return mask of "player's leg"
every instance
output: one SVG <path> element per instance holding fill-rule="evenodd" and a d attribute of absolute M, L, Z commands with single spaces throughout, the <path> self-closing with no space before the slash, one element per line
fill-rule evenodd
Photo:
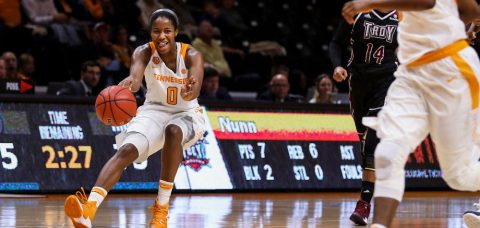
<path fill-rule="evenodd" d="M 141 113 L 130 123 L 126 133 L 120 133 L 124 137 L 116 142 L 120 147 L 118 151 L 107 162 L 103 167 L 91 192 L 88 197 L 83 190 L 74 195 L 70 195 L 65 202 L 65 212 L 71 219 L 75 227 L 91 227 L 92 220 L 94 219 L 96 211 L 107 195 L 109 190 L 118 182 L 125 168 L 136 160 L 142 158 L 144 161 L 148 156 L 149 141 L 154 141 L 147 137 L 158 138 L 162 132 L 158 131 L 153 131 L 146 126 L 152 126 L 156 123 L 149 118 L 143 117 Z M 146 129 L 149 129 L 148 135 Z"/>
<path fill-rule="evenodd" d="M 165 144 L 164 144 L 161 156 L 161 171 L 158 195 L 153 208 L 153 215 L 150 227 L 158 228 L 167 226 L 167 220 L 169 205 L 169 201 L 173 187 L 173 183 L 180 164 L 183 159 L 183 149 L 188 147 L 200 138 L 199 136 L 203 135 L 204 127 L 204 122 L 202 114 L 192 111 L 174 115 L 165 128 Z"/>
<path fill-rule="evenodd" d="M 375 176 L 374 153 L 377 146 L 380 141 L 375 130 L 371 128 L 366 128 L 364 139 L 364 143 L 362 151 L 363 158 L 362 156 L 363 177 L 361 195 L 361 199 L 369 204 L 373 196 L 374 190 Z M 391 74 L 384 74 L 374 77 L 371 76 L 367 92 L 365 104 L 368 109 L 366 116 L 371 117 L 376 117 L 384 105 L 387 92 L 390 86 L 395 79 L 392 72 Z M 367 212 L 370 211 L 368 206 Z M 366 215 L 368 219 L 368 212 Z"/>
<path fill-rule="evenodd" d="M 360 194 L 360 198 L 357 202 L 356 206 L 350 217 L 351 221 L 358 225 L 367 225 L 368 218 L 370 213 L 370 202 L 373 195 L 375 176 L 373 169 L 373 161 L 371 166 L 366 167 L 366 154 L 365 152 L 367 129 L 362 123 L 362 118 L 366 116 L 368 112 L 367 98 L 368 88 L 368 84 L 363 76 L 352 70 L 349 81 L 350 91 L 349 90 L 350 109 L 360 141 L 362 160 L 362 164 L 363 172 L 361 189 Z"/>
<path fill-rule="evenodd" d="M 456 190 L 469 191 L 480 191 L 480 168 L 478 143 L 480 130 L 479 126 L 480 114 L 478 111 L 479 91 L 480 62 L 476 53 L 471 48 L 467 48 L 447 59 L 443 60 L 445 67 L 438 69 L 443 71 L 440 75 L 438 82 L 443 84 L 444 89 L 437 91 L 443 99 L 435 99 L 438 97 L 429 97 L 429 103 L 434 115 L 431 119 L 432 133 L 431 131 L 432 139 L 436 145 L 437 156 L 442 170 L 442 175 L 449 186 Z M 468 227 L 478 227 L 480 224 L 480 213 L 476 212 L 469 212 L 464 215 L 465 222 Z"/>
<path fill-rule="evenodd" d="M 363 123 L 377 131 L 377 136 L 382 140 L 378 144 L 375 150 L 375 159 L 376 177 L 374 197 L 375 199 L 374 219 L 373 221 L 374 225 L 390 226 L 395 214 L 397 208 L 403 197 L 405 183 L 404 176 L 404 166 L 410 153 L 426 136 L 428 132 L 428 115 L 422 95 L 414 89 L 415 87 L 414 83 L 401 75 L 409 74 L 404 70 L 399 69 L 397 73 L 398 78 L 392 84 L 388 92 L 384 106 L 376 118 L 372 117 L 364 118 Z"/>
<path fill-rule="evenodd" d="M 88 198 L 84 192 L 80 194 L 72 195 L 68 197 L 65 203 L 65 213 L 69 216 L 76 227 L 91 227 L 91 223 L 94 218 L 97 209 L 103 201 L 109 191 L 119 180 L 125 168 L 137 159 L 139 152 L 138 147 L 143 148 L 139 150 L 145 150 L 148 145 L 148 142 L 144 136 L 139 133 L 133 133 L 125 139 L 126 144 L 120 147 L 117 153 L 104 165 Z M 136 147 L 133 143 L 137 145 Z"/>

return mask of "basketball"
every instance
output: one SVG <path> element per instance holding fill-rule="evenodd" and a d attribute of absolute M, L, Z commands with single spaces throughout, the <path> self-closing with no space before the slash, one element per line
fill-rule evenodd
<path fill-rule="evenodd" d="M 133 94 L 126 88 L 119 86 L 109 86 L 101 91 L 99 95 L 97 96 L 95 105 L 96 109 L 96 113 L 98 117 L 103 123 L 107 125 L 118 126 L 123 125 L 129 122 L 136 114 L 137 107 L 136 100 Z"/>

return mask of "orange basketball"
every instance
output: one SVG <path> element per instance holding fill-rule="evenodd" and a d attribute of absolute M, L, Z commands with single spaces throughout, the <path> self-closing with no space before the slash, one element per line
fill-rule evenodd
<path fill-rule="evenodd" d="M 137 107 L 136 100 L 133 94 L 126 88 L 119 86 L 109 86 L 101 91 L 97 97 L 95 106 L 97 115 L 100 120 L 107 125 L 118 126 L 123 125 L 129 122 L 136 114 Z"/>

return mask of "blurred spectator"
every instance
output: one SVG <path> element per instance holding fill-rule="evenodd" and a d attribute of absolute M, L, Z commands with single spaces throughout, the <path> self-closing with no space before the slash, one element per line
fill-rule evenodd
<path fill-rule="evenodd" d="M 20 25 L 21 21 L 20 0 L 0 0 L 0 22 L 4 24 L 9 27 L 16 27 Z"/>
<path fill-rule="evenodd" d="M 141 13 L 140 16 L 139 20 L 144 30 L 149 31 L 150 31 L 150 17 L 152 13 L 158 9 L 163 8 L 165 8 L 163 4 L 160 3 L 156 0 L 137 0 L 136 5 L 139 9 Z"/>
<path fill-rule="evenodd" d="M 283 103 L 299 103 L 303 102 L 303 97 L 302 97 L 298 95 L 294 95 L 289 93 L 290 87 L 290 85 L 288 81 L 288 77 L 282 74 L 278 74 L 273 76 L 270 82 L 270 89 L 267 91 L 257 96 L 257 100 L 261 100 L 278 102 Z"/>
<path fill-rule="evenodd" d="M 235 0 L 221 0 L 220 17 L 221 23 L 219 27 L 222 32 L 222 40 L 227 41 L 228 45 L 235 46 L 239 46 L 245 39 L 246 32 L 250 29 L 245 23 L 242 17 L 238 11 L 235 5 Z"/>
<path fill-rule="evenodd" d="M 307 78 L 304 73 L 301 70 L 295 69 L 291 71 L 290 71 L 288 77 L 290 85 L 290 93 L 300 95 L 305 97 L 307 95 L 308 87 L 307 82 Z"/>
<path fill-rule="evenodd" d="M 317 77 L 317 78 L 315 82 L 315 89 L 313 98 L 309 100 L 309 103 L 324 104 L 334 104 L 334 98 L 333 96 L 335 91 L 333 83 L 333 81 L 328 74 L 322 74 Z"/>
<path fill-rule="evenodd" d="M 93 96 L 93 90 L 98 84 L 100 80 L 101 74 L 101 70 L 99 64 L 93 61 L 87 61 L 82 64 L 81 71 L 81 77 L 79 81 L 74 80 L 70 80 L 65 83 L 64 87 L 57 92 L 57 95 L 84 96 Z"/>
<path fill-rule="evenodd" d="M 53 0 L 22 0 L 22 5 L 27 15 L 33 24 L 40 26 L 45 26 L 51 28 L 54 34 L 55 39 L 64 44 L 68 44 L 72 46 L 77 46 L 81 44 L 81 41 L 78 35 L 76 27 L 68 23 L 70 18 L 64 13 L 59 13 L 56 8 Z"/>
<path fill-rule="evenodd" d="M 33 74 L 35 70 L 35 60 L 33 56 L 27 53 L 26 53 L 19 55 L 18 73 L 20 78 L 25 79 L 33 79 Z"/>
<path fill-rule="evenodd" d="M 232 99 L 227 90 L 223 87 L 219 86 L 219 82 L 220 76 L 218 72 L 213 68 L 207 66 L 204 70 L 204 76 L 202 86 L 201 93 L 199 97 L 202 100 L 230 100 Z"/>
<path fill-rule="evenodd" d="M 220 76 L 224 77 L 228 77 L 228 78 L 232 76 L 230 67 L 224 56 L 222 49 L 218 40 L 213 40 L 214 34 L 214 29 L 212 25 L 209 21 L 205 20 L 199 23 L 198 30 L 198 37 L 191 43 L 195 48 L 203 54 L 205 62 L 212 65 L 220 74 Z"/>
<path fill-rule="evenodd" d="M 95 21 L 99 21 L 103 19 L 104 15 L 104 11 L 102 5 L 102 1 L 100 0 L 83 0 L 84 5 L 85 7 L 88 11 L 90 15 Z"/>
<path fill-rule="evenodd" d="M 18 73 L 18 66 L 17 59 L 16 55 L 12 52 L 6 52 L 2 54 L 1 58 L 5 61 L 6 73 L 6 78 L 9 79 L 21 79 L 21 78 Z"/>
<path fill-rule="evenodd" d="M 5 79 L 7 78 L 6 69 L 6 65 L 4 60 L 2 59 L 0 59 L 0 79 Z"/>
<path fill-rule="evenodd" d="M 162 2 L 166 8 L 172 9 L 177 15 L 179 19 L 180 23 L 179 28 L 179 33 L 176 38 L 177 41 L 187 43 L 191 43 L 192 40 L 197 30 L 197 24 L 192 13 L 195 9 L 191 7 L 193 3 L 182 0 L 162 0 Z"/>
<path fill-rule="evenodd" d="M 275 75 L 279 74 L 286 75 L 284 76 L 289 77 L 290 70 L 287 66 L 280 64 L 272 66 L 271 73 L 271 75 Z"/>
<path fill-rule="evenodd" d="M 129 39 L 128 41 L 129 35 L 127 29 L 123 26 L 122 25 L 118 25 L 114 30 L 113 35 L 113 44 L 112 48 L 116 58 L 121 62 L 123 67 L 127 69 L 131 68 L 130 67 L 131 61 L 131 57 L 133 53 L 134 49 L 129 43 Z"/>

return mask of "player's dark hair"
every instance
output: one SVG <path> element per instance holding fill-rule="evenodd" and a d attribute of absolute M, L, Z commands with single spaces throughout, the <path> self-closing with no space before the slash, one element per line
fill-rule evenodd
<path fill-rule="evenodd" d="M 81 66 L 81 72 L 86 72 L 88 67 L 93 67 L 95 66 L 101 68 L 101 67 L 97 62 L 93 61 L 89 61 L 91 60 L 84 62 Z"/>
<path fill-rule="evenodd" d="M 153 24 L 157 18 L 162 17 L 169 19 L 172 23 L 176 31 L 177 29 L 179 24 L 179 20 L 175 12 L 169 9 L 159 9 L 155 11 L 154 11 L 150 17 L 150 29 L 151 29 Z"/>

